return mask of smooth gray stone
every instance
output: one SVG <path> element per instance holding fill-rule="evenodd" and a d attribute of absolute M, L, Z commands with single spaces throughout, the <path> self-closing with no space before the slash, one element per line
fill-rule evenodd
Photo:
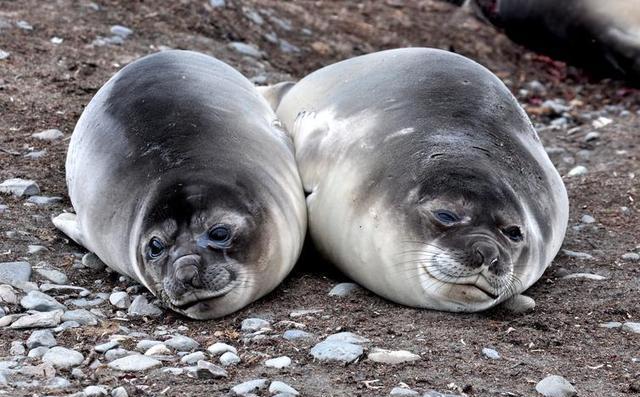
<path fill-rule="evenodd" d="M 291 340 L 306 339 L 311 338 L 314 336 L 313 335 L 307 332 L 300 330 L 294 329 L 290 329 L 292 330 L 288 330 L 283 333 L 283 338 L 287 340 Z"/>
<path fill-rule="evenodd" d="M 60 130 L 56 129 L 49 129 L 36 133 L 32 134 L 32 138 L 33 137 L 40 140 L 47 141 L 52 141 L 64 138 L 64 135 Z"/>
<path fill-rule="evenodd" d="M 34 330 L 31 334 L 27 340 L 27 348 L 32 349 L 42 346 L 47 347 L 51 347 L 57 345 L 56 339 L 55 338 L 51 331 L 47 330 Z"/>
<path fill-rule="evenodd" d="M 105 352 L 105 358 L 107 362 L 109 362 L 125 357 L 135 354 L 123 348 L 115 348 L 109 350 Z"/>
<path fill-rule="evenodd" d="M 370 341 L 363 337 L 350 332 L 341 332 L 339 333 L 333 334 L 326 337 L 325 341 L 332 342 L 339 342 L 359 344 L 366 343 Z"/>
<path fill-rule="evenodd" d="M 287 395 L 295 396 L 299 395 L 299 392 L 295 389 L 289 385 L 283 382 L 279 381 L 272 381 L 268 389 L 271 394 L 282 393 L 289 394 Z"/>
<path fill-rule="evenodd" d="M 27 262 L 22 261 L 20 262 L 4 262 L 0 263 L 0 283 L 5 283 L 10 284 L 15 281 L 20 282 L 28 282 L 31 276 L 32 269 L 31 265 Z"/>
<path fill-rule="evenodd" d="M 196 363 L 201 360 L 205 360 L 206 356 L 203 352 L 199 351 L 197 352 L 191 353 L 184 356 L 179 360 L 181 361 L 179 362 L 187 364 L 192 365 L 198 364 Z"/>
<path fill-rule="evenodd" d="M 133 34 L 133 30 L 124 26 L 120 25 L 113 25 L 110 30 L 111 33 L 124 39 Z"/>
<path fill-rule="evenodd" d="M 39 359 L 43 357 L 50 349 L 49 347 L 44 346 L 40 346 L 30 350 L 27 357 Z"/>
<path fill-rule="evenodd" d="M 622 324 L 622 330 L 633 333 L 640 334 L 640 322 L 626 322 Z"/>
<path fill-rule="evenodd" d="M 63 322 L 70 321 L 75 321 L 81 325 L 97 325 L 98 321 L 96 316 L 90 312 L 85 309 L 77 309 L 75 310 L 66 311 L 63 315 L 61 319 Z"/>
<path fill-rule="evenodd" d="M 55 368 L 62 369 L 66 369 L 80 365 L 84 361 L 84 357 L 81 353 L 74 350 L 58 346 L 54 346 L 41 358 L 43 362 L 52 364 Z"/>
<path fill-rule="evenodd" d="M 30 291 L 26 296 L 21 299 L 20 303 L 22 307 L 28 310 L 34 310 L 44 312 L 52 311 L 57 310 L 64 310 L 67 308 L 54 298 L 46 294 L 39 291 Z"/>
<path fill-rule="evenodd" d="M 128 309 L 131 305 L 131 300 L 127 292 L 123 291 L 118 291 L 112 293 L 109 297 L 109 302 L 117 308 L 122 309 Z"/>
<path fill-rule="evenodd" d="M 35 204 L 41 206 L 46 206 L 58 203 L 62 201 L 62 197 L 53 196 L 53 197 L 35 195 L 28 198 L 27 202 Z"/>
<path fill-rule="evenodd" d="M 156 317 L 162 315 L 163 311 L 159 308 L 153 304 L 148 302 L 148 299 L 141 295 L 136 296 L 128 310 L 128 314 L 131 316 L 143 316 Z"/>
<path fill-rule="evenodd" d="M 99 386 L 87 386 L 83 391 L 86 397 L 104 397 L 108 395 L 108 394 L 107 390 L 103 387 Z"/>
<path fill-rule="evenodd" d="M 176 335 L 171 338 L 165 341 L 164 344 L 174 349 L 179 352 L 190 351 L 197 349 L 199 347 L 199 343 L 193 339 L 182 335 Z"/>
<path fill-rule="evenodd" d="M 120 387 L 114 388 L 111 393 L 111 397 L 129 397 L 129 396 L 125 388 L 121 386 Z"/>
<path fill-rule="evenodd" d="M 337 361 L 346 364 L 355 361 L 363 355 L 363 350 L 362 346 L 350 343 L 340 342 L 323 341 L 315 345 L 311 350 L 311 355 L 316 359 L 320 361 Z"/>
<path fill-rule="evenodd" d="M 546 397 L 572 397 L 577 395 L 577 392 L 573 385 L 561 376 L 551 375 L 538 382 L 535 388 L 537 392 L 538 392 Z"/>
<path fill-rule="evenodd" d="M 371 351 L 368 355 L 368 359 L 375 362 L 394 365 L 420 360 L 421 357 L 418 355 L 405 350 L 398 350 L 394 351 L 390 350 L 376 348 Z"/>
<path fill-rule="evenodd" d="M 227 45 L 232 49 L 240 54 L 255 58 L 262 58 L 262 53 L 259 49 L 252 45 L 240 42 L 232 42 Z"/>
<path fill-rule="evenodd" d="M 216 356 L 222 354 L 226 352 L 231 352 L 235 354 L 237 354 L 237 349 L 234 347 L 225 343 L 217 342 L 208 347 L 207 350 L 211 355 Z"/>
<path fill-rule="evenodd" d="M 495 360 L 500 359 L 500 355 L 496 350 L 489 348 L 483 348 L 482 351 L 482 355 L 489 359 Z"/>
<path fill-rule="evenodd" d="M 329 292 L 329 296 L 333 296 L 342 297 L 349 295 L 356 291 L 360 289 L 359 285 L 352 283 L 347 282 L 343 283 L 340 283 L 334 286 Z"/>
<path fill-rule="evenodd" d="M 55 269 L 37 268 L 36 273 L 50 281 L 55 284 L 64 284 L 68 281 L 68 277 L 63 273 Z"/>
<path fill-rule="evenodd" d="M 240 357 L 235 354 L 231 352 L 225 352 L 220 356 L 219 360 L 222 366 L 225 367 L 238 364 L 241 360 Z"/>
<path fill-rule="evenodd" d="M 256 379 L 254 380 L 246 381 L 231 388 L 232 395 L 239 396 L 244 396 L 250 393 L 267 388 L 268 379 Z"/>
<path fill-rule="evenodd" d="M 398 387 L 396 387 L 391 390 L 390 395 L 392 397 L 408 397 L 419 396 L 419 393 L 411 389 Z"/>
<path fill-rule="evenodd" d="M 260 318 L 249 318 L 242 321 L 241 327 L 241 331 L 246 332 L 255 332 L 260 330 L 264 328 L 270 328 L 270 322 Z"/>
<path fill-rule="evenodd" d="M 162 362 L 158 360 L 151 357 L 137 354 L 117 359 L 109 363 L 108 367 L 115 370 L 126 372 L 134 372 L 145 371 L 153 368 L 162 366 Z"/>
<path fill-rule="evenodd" d="M 207 379 L 226 378 L 228 375 L 224 369 L 209 362 L 204 360 L 197 361 L 196 372 L 196 377 L 203 379 Z"/>
<path fill-rule="evenodd" d="M 13 329 L 36 328 L 45 328 L 54 327 L 60 324 L 61 318 L 63 313 L 62 310 L 55 310 L 57 311 L 44 312 L 40 312 L 25 316 L 19 318 L 13 322 L 9 327 Z"/>
<path fill-rule="evenodd" d="M 269 359 L 265 361 L 264 365 L 268 367 L 279 369 L 285 368 L 290 366 L 292 362 L 291 358 L 285 356 Z"/>
<path fill-rule="evenodd" d="M 98 345 L 94 347 L 94 350 L 99 353 L 106 353 L 106 352 L 119 346 L 119 342 L 117 341 L 108 341 L 110 342 L 103 343 Z"/>
<path fill-rule="evenodd" d="M 19 178 L 11 178 L 13 179 L 8 179 L 0 183 L 0 193 L 12 194 L 17 197 L 30 196 L 37 195 L 40 193 L 40 189 L 36 182 L 32 180 L 27 180 Z"/>

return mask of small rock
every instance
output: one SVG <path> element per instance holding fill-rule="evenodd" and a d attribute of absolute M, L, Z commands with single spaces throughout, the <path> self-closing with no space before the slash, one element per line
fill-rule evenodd
<path fill-rule="evenodd" d="M 585 139 L 584 137 L 585 142 L 589 142 L 594 141 L 600 138 L 600 133 L 594 131 L 586 134 Z"/>
<path fill-rule="evenodd" d="M 323 312 L 323 309 L 300 309 L 292 312 L 288 315 L 292 318 L 296 318 L 309 315 L 316 314 Z"/>
<path fill-rule="evenodd" d="M 267 379 L 254 379 L 256 380 L 251 380 L 237 385 L 231 388 L 232 395 L 239 396 L 245 396 L 256 391 L 261 390 L 266 388 L 268 381 Z"/>
<path fill-rule="evenodd" d="M 16 26 L 24 30 L 29 30 L 29 31 L 33 30 L 33 26 L 26 21 L 22 20 L 16 22 Z"/>
<path fill-rule="evenodd" d="M 84 395 L 87 397 L 103 397 L 108 395 L 108 393 L 106 389 L 100 386 L 87 386 L 83 391 Z"/>
<path fill-rule="evenodd" d="M 349 295 L 353 292 L 360 289 L 360 288 L 357 284 L 353 283 L 341 283 L 334 286 L 331 290 L 330 289 L 329 296 L 333 296 L 342 297 Z"/>
<path fill-rule="evenodd" d="M 50 39 L 50 41 L 51 43 L 56 45 L 61 44 L 64 40 L 63 38 L 57 37 L 55 36 Z"/>
<path fill-rule="evenodd" d="M 37 330 L 33 331 L 27 341 L 27 346 L 30 350 L 41 346 L 48 347 L 52 347 L 57 345 L 56 339 L 50 331 L 46 330 Z"/>
<path fill-rule="evenodd" d="M 360 344 L 369 342 L 369 340 L 363 337 L 350 332 L 342 332 L 330 335 L 324 341 L 331 342 L 340 342 L 347 343 Z"/>
<path fill-rule="evenodd" d="M 45 388 L 50 389 L 66 389 L 70 387 L 71 383 L 66 379 L 62 377 L 57 377 L 57 376 L 48 381 Z M 82 396 L 85 397 L 85 395 Z"/>
<path fill-rule="evenodd" d="M 240 357 L 235 354 L 231 352 L 225 352 L 220 356 L 219 360 L 221 364 L 225 367 L 238 364 L 241 360 Z"/>
<path fill-rule="evenodd" d="M 482 351 L 482 355 L 489 359 L 495 360 L 500 359 L 500 355 L 496 350 L 489 348 L 483 348 Z"/>
<path fill-rule="evenodd" d="M 32 134 L 32 138 L 33 137 L 40 140 L 48 141 L 52 141 L 60 139 L 64 137 L 64 135 L 60 130 L 56 129 L 49 129 L 36 133 Z"/>
<path fill-rule="evenodd" d="M 68 321 L 75 321 L 81 325 L 97 325 L 98 321 L 96 316 L 87 310 L 85 309 L 77 309 L 75 310 L 66 311 L 63 316 L 61 320 L 65 322 Z"/>
<path fill-rule="evenodd" d="M 62 201 L 62 197 L 53 196 L 53 197 L 35 195 L 28 198 L 26 202 L 34 204 L 41 206 L 46 206 L 58 203 Z"/>
<path fill-rule="evenodd" d="M 593 256 L 587 253 L 577 252 L 564 249 L 563 248 L 562 253 L 567 256 L 582 260 L 588 260 L 593 259 Z"/>
<path fill-rule="evenodd" d="M 133 30 L 124 26 L 120 25 L 113 25 L 110 30 L 111 33 L 124 39 L 125 39 L 132 34 L 133 34 Z"/>
<path fill-rule="evenodd" d="M 110 350 L 115 348 L 119 346 L 119 342 L 117 341 L 108 341 L 110 342 L 103 343 L 96 346 L 94 348 L 95 351 L 103 354 Z"/>
<path fill-rule="evenodd" d="M 118 308 L 122 309 L 126 309 L 130 307 L 131 303 L 130 296 L 126 293 L 128 292 L 120 291 L 119 292 L 115 292 L 110 295 L 109 300 L 112 305 Z"/>
<path fill-rule="evenodd" d="M 156 317 L 162 315 L 163 311 L 159 308 L 153 304 L 148 302 L 146 298 L 141 295 L 135 297 L 128 310 L 128 314 L 131 316 L 143 316 Z"/>
<path fill-rule="evenodd" d="M 420 356 L 405 350 L 399 350 L 395 351 L 383 349 L 375 348 L 368 355 L 368 359 L 375 362 L 392 365 L 415 361 L 420 359 Z"/>
<path fill-rule="evenodd" d="M 569 171 L 567 175 L 570 177 L 580 176 L 585 175 L 588 171 L 586 167 L 582 166 L 576 166 Z"/>
<path fill-rule="evenodd" d="M 120 386 L 112 390 L 111 395 L 111 397 L 129 397 L 129 396 L 125 388 Z"/>
<path fill-rule="evenodd" d="M 633 333 L 640 334 L 640 323 L 636 322 L 626 322 L 622 324 L 622 330 Z"/>
<path fill-rule="evenodd" d="M 80 328 L 80 324 L 75 321 L 66 321 L 61 324 L 55 328 L 53 330 L 54 333 L 59 333 L 64 331 L 68 329 L 76 328 Z"/>
<path fill-rule="evenodd" d="M 115 370 L 126 372 L 134 372 L 145 371 L 153 368 L 162 366 L 162 362 L 151 357 L 137 354 L 136 354 L 114 360 L 109 363 L 108 367 Z"/>
<path fill-rule="evenodd" d="M 283 338 L 287 340 L 292 340 L 305 339 L 313 337 L 313 335 L 307 332 L 301 330 L 293 329 L 292 330 L 288 330 L 283 333 Z"/>
<path fill-rule="evenodd" d="M 8 58 L 9 58 L 10 54 L 9 52 L 2 50 L 0 50 L 0 60 L 4 60 Z"/>
<path fill-rule="evenodd" d="M 208 347 L 207 350 L 211 355 L 216 356 L 226 352 L 231 352 L 235 354 L 237 354 L 237 352 L 236 348 L 227 344 L 223 343 L 217 342 Z"/>
<path fill-rule="evenodd" d="M 573 385 L 561 376 L 552 375 L 545 378 L 538 383 L 535 388 L 538 392 L 546 397 L 571 397 L 577 395 L 577 392 Z"/>
<path fill-rule="evenodd" d="M 14 178 L 6 180 L 0 184 L 0 193 L 12 194 L 17 197 L 29 196 L 36 195 L 40 193 L 40 189 L 36 182 L 32 180 L 26 180 L 19 178 Z"/>
<path fill-rule="evenodd" d="M 595 120 L 592 123 L 593 127 L 597 129 L 601 128 L 613 122 L 613 120 L 605 117 L 600 116 Z"/>
<path fill-rule="evenodd" d="M 4 262 L 0 264 L 0 283 L 6 283 L 10 284 L 13 282 L 28 282 L 31 276 L 31 272 L 32 270 L 31 265 L 27 262 Z"/>
<path fill-rule="evenodd" d="M 43 252 L 47 252 L 48 250 L 47 248 L 41 245 L 28 245 L 28 254 L 32 255 L 33 254 L 38 254 Z"/>
<path fill-rule="evenodd" d="M 115 348 L 109 350 L 105 352 L 105 358 L 107 362 L 111 362 L 118 359 L 134 355 L 134 353 L 122 348 Z"/>
<path fill-rule="evenodd" d="M 419 396 L 419 393 L 411 389 L 399 387 L 395 387 L 391 390 L 390 395 L 392 397 L 406 397 Z"/>
<path fill-rule="evenodd" d="M 562 277 L 562 279 L 576 279 L 576 278 L 593 280 L 597 281 L 606 280 L 606 277 L 600 275 L 588 273 L 573 273 Z"/>
<path fill-rule="evenodd" d="M 292 361 L 289 357 L 285 356 L 275 358 L 271 359 L 265 361 L 265 366 L 273 368 L 280 369 L 290 366 Z"/>
<path fill-rule="evenodd" d="M 144 354 L 147 356 L 163 356 L 172 355 L 172 351 L 164 344 L 161 343 L 153 346 L 148 349 Z"/>
<path fill-rule="evenodd" d="M 262 58 L 262 53 L 259 49 L 252 45 L 240 42 L 229 42 L 229 47 L 240 54 L 255 58 Z"/>
<path fill-rule="evenodd" d="M 209 3 L 212 7 L 217 8 L 221 8 L 225 7 L 226 3 L 226 1 L 224 0 L 209 0 Z"/>
<path fill-rule="evenodd" d="M 73 299 L 65 302 L 74 306 L 81 307 L 90 307 L 99 305 L 103 303 L 104 303 L 105 299 L 98 297 L 95 298 L 90 300 L 84 298 L 78 299 Z"/>
<path fill-rule="evenodd" d="M 43 362 L 52 364 L 55 368 L 62 369 L 66 369 L 80 365 L 84 361 L 84 357 L 81 353 L 71 349 L 64 348 L 64 347 L 57 346 L 50 349 L 42 358 Z"/>
<path fill-rule="evenodd" d="M 359 345 L 350 343 L 340 342 L 323 341 L 315 345 L 311 350 L 311 355 L 316 359 L 320 361 L 337 361 L 346 364 L 353 362 L 363 355 L 363 348 Z"/>
<path fill-rule="evenodd" d="M 272 381 L 270 385 L 268 391 L 272 394 L 282 393 L 286 395 L 296 396 L 300 394 L 297 390 L 285 383 L 280 381 Z"/>
<path fill-rule="evenodd" d="M 150 348 L 155 345 L 162 344 L 162 342 L 156 340 L 152 340 L 144 339 L 140 341 L 139 341 L 136 346 L 136 350 L 141 352 L 145 352 Z"/>
<path fill-rule="evenodd" d="M 96 254 L 90 252 L 90 253 L 85 254 L 82 258 L 82 264 L 86 267 L 97 271 L 101 271 L 105 269 L 106 265 L 102 261 Z"/>
<path fill-rule="evenodd" d="M 255 332 L 260 330 L 264 328 L 270 329 L 270 324 L 268 321 L 258 318 L 249 318 L 242 321 L 241 327 L 241 331 L 246 332 Z"/>
<path fill-rule="evenodd" d="M 187 364 L 192 365 L 197 364 L 198 361 L 203 360 L 207 357 L 205 355 L 203 352 L 199 351 L 197 352 L 191 353 L 184 356 L 180 359 L 181 362 Z"/>
<path fill-rule="evenodd" d="M 74 368 L 73 370 L 72 368 L 71 374 L 73 378 L 81 380 L 86 378 L 86 376 L 83 371 L 79 368 Z"/>
<path fill-rule="evenodd" d="M 586 214 L 581 217 L 581 222 L 584 224 L 591 224 L 596 222 L 595 218 L 593 216 Z"/>
<path fill-rule="evenodd" d="M 57 310 L 63 310 L 67 308 L 55 299 L 46 294 L 39 291 L 30 291 L 26 296 L 22 298 L 20 302 L 21 306 L 28 310 L 34 310 L 42 312 L 45 312 Z"/>
<path fill-rule="evenodd" d="M 626 253 L 622 255 L 622 259 L 626 261 L 635 262 L 636 262 L 640 261 L 640 254 L 634 253 Z"/>
<path fill-rule="evenodd" d="M 622 327 L 622 323 L 618 322 L 606 322 L 608 323 L 603 323 L 599 325 L 600 327 L 605 328 L 611 329 L 618 328 Z"/>
<path fill-rule="evenodd" d="M 49 269 L 39 268 L 35 270 L 39 275 L 45 278 L 55 284 L 65 284 L 68 280 L 67 276 L 63 273 L 59 271 L 54 269 Z"/>
<path fill-rule="evenodd" d="M 203 379 L 210 379 L 225 378 L 228 376 L 226 371 L 224 369 L 204 360 L 200 360 L 197 364 L 196 371 L 198 378 Z"/>
<path fill-rule="evenodd" d="M 20 341 L 12 341 L 9 353 L 12 356 L 24 356 L 26 352 L 26 350 L 22 342 Z"/>
<path fill-rule="evenodd" d="M 63 313 L 62 310 L 55 310 L 57 311 L 43 312 L 39 312 L 29 315 L 21 317 L 16 320 L 11 324 L 10 328 L 14 329 L 33 328 L 43 328 L 54 327 L 60 324 L 61 318 Z"/>
<path fill-rule="evenodd" d="M 33 151 L 28 153 L 24 155 L 24 157 L 32 160 L 36 160 L 42 158 L 46 154 L 46 150 L 42 150 L 38 151 Z"/>
<path fill-rule="evenodd" d="M 0 285 L 0 303 L 12 304 L 16 304 L 18 303 L 18 299 L 16 294 L 14 290 L 11 286 L 7 285 Z"/>
<path fill-rule="evenodd" d="M 199 347 L 199 343 L 193 339 L 182 335 L 176 335 L 164 342 L 168 346 L 174 349 L 179 352 L 183 352 L 195 350 Z"/>
<path fill-rule="evenodd" d="M 40 359 L 49 351 L 49 347 L 44 346 L 40 346 L 30 350 L 28 354 L 28 357 L 36 359 Z"/>

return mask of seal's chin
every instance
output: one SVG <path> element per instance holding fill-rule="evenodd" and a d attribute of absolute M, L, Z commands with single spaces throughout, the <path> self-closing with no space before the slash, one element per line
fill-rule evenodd
<path fill-rule="evenodd" d="M 214 291 L 210 290 L 194 290 L 188 291 L 177 298 L 169 298 L 168 300 L 170 305 L 181 310 L 188 310 L 190 306 L 192 306 L 206 300 L 222 297 L 230 292 L 240 284 L 241 284 L 240 280 L 236 279 L 231 281 L 223 287 Z"/>

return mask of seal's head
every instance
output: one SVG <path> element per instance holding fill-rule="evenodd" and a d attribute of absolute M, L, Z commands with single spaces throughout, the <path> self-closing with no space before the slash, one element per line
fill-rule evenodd
<path fill-rule="evenodd" d="M 208 319 L 222 316 L 238 310 L 275 288 L 288 272 L 284 265 L 287 261 L 288 247 L 287 239 L 293 240 L 273 218 L 273 211 L 265 206 L 274 204 L 251 196 L 251 187 L 234 184 L 196 183 L 192 181 L 174 184 L 163 189 L 163 194 L 152 194 L 156 199 L 140 211 L 140 237 L 135 246 L 138 266 L 136 272 L 145 285 L 169 307 L 192 318 Z"/>

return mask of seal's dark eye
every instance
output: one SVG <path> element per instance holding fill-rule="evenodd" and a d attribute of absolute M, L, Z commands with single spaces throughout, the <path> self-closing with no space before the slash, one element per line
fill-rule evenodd
<path fill-rule="evenodd" d="M 155 237 L 153 237 L 149 243 L 148 246 L 148 257 L 151 259 L 155 259 L 162 255 L 165 249 L 165 245 L 164 244 L 159 238 Z"/>
<path fill-rule="evenodd" d="M 506 236 L 511 240 L 515 242 L 519 242 L 522 241 L 523 237 L 522 233 L 519 227 L 517 226 L 509 226 L 509 227 L 502 229 L 502 233 Z"/>
<path fill-rule="evenodd" d="M 230 241 L 231 237 L 231 233 L 230 229 L 226 226 L 215 226 L 209 233 L 209 237 L 215 244 L 224 246 Z"/>
<path fill-rule="evenodd" d="M 458 222 L 460 219 L 457 215 L 449 211 L 445 210 L 439 210 L 434 212 L 434 214 L 437 220 L 446 225 Z"/>

